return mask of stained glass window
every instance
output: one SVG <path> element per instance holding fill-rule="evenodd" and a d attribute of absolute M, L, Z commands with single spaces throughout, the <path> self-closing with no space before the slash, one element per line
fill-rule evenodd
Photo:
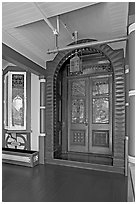
<path fill-rule="evenodd" d="M 104 94 L 108 94 L 109 92 L 109 87 L 108 80 L 101 80 L 99 81 L 98 79 L 97 81 L 93 81 L 92 88 L 93 86 L 93 96 L 101 95 Z"/>
<path fill-rule="evenodd" d="M 72 123 L 83 123 L 84 122 L 85 114 L 85 104 L 84 99 L 76 99 L 72 100 Z"/>
<path fill-rule="evenodd" d="M 24 111 L 24 75 L 20 74 L 21 75 L 17 74 L 13 74 L 12 77 L 12 126 L 24 126 L 24 113 L 23 115 Z"/>
<path fill-rule="evenodd" d="M 93 99 L 93 123 L 109 123 L 109 103 L 108 98 L 95 98 L 97 99 Z"/>
<path fill-rule="evenodd" d="M 26 73 L 24 72 L 8 72 L 5 76 L 5 81 L 6 81 L 5 85 L 5 89 L 4 93 L 5 97 L 4 96 L 5 104 L 4 108 L 5 120 L 5 128 L 9 130 L 25 130 L 26 128 Z"/>
<path fill-rule="evenodd" d="M 85 81 L 83 80 L 78 80 L 80 81 L 73 82 L 72 85 L 72 96 L 85 96 Z"/>
<path fill-rule="evenodd" d="M 102 123 L 106 124 L 109 123 L 109 98 L 110 94 L 109 85 L 109 78 L 107 77 L 103 78 L 97 78 L 92 81 L 92 98 L 93 116 L 93 123 Z"/>

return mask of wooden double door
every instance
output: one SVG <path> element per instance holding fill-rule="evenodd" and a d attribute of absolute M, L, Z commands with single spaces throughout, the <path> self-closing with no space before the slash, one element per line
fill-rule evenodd
<path fill-rule="evenodd" d="M 68 135 L 68 151 L 71 152 L 95 153 L 100 154 L 112 154 L 112 76 L 108 75 L 102 75 L 102 76 L 72 77 L 68 78 L 68 105 L 67 109 L 68 115 L 67 113 L 68 121 L 67 129 Z"/>

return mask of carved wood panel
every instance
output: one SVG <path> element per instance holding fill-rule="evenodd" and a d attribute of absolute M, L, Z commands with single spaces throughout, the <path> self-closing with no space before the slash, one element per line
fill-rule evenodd
<path fill-rule="evenodd" d="M 84 147 L 85 143 L 85 130 L 71 130 L 71 145 L 83 145 Z"/>
<path fill-rule="evenodd" d="M 104 147 L 109 147 L 109 131 L 94 131 L 93 129 L 92 134 L 92 144 L 93 146 Z"/>

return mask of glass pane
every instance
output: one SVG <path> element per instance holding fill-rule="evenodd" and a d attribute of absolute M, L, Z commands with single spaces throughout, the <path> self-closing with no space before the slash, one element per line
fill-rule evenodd
<path fill-rule="evenodd" d="M 94 80 L 92 85 L 93 87 L 93 96 L 101 95 L 104 94 L 108 94 L 109 92 L 109 88 L 108 79 L 104 80 L 105 79 L 101 80 L 102 79 L 95 81 Z"/>
<path fill-rule="evenodd" d="M 74 99 L 76 100 L 72 100 L 72 123 L 83 123 L 84 122 L 85 114 L 85 104 L 83 99 Z"/>
<path fill-rule="evenodd" d="M 72 96 L 85 96 L 85 81 L 83 80 L 81 81 L 72 82 Z"/>
<path fill-rule="evenodd" d="M 13 74 L 12 77 L 12 126 L 17 126 L 15 127 L 24 126 L 24 75 L 20 74 Z"/>
<path fill-rule="evenodd" d="M 109 99 L 107 98 L 96 98 L 98 99 L 93 99 L 93 123 L 109 123 Z"/>

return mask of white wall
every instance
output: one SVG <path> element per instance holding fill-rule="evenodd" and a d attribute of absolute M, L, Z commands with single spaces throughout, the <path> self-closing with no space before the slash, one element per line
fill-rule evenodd
<path fill-rule="evenodd" d="M 31 150 L 37 150 L 38 152 L 39 148 L 39 115 L 40 99 L 40 87 L 39 76 L 35 75 L 36 74 L 31 74 L 31 131 L 32 129 L 31 138 Z"/>

